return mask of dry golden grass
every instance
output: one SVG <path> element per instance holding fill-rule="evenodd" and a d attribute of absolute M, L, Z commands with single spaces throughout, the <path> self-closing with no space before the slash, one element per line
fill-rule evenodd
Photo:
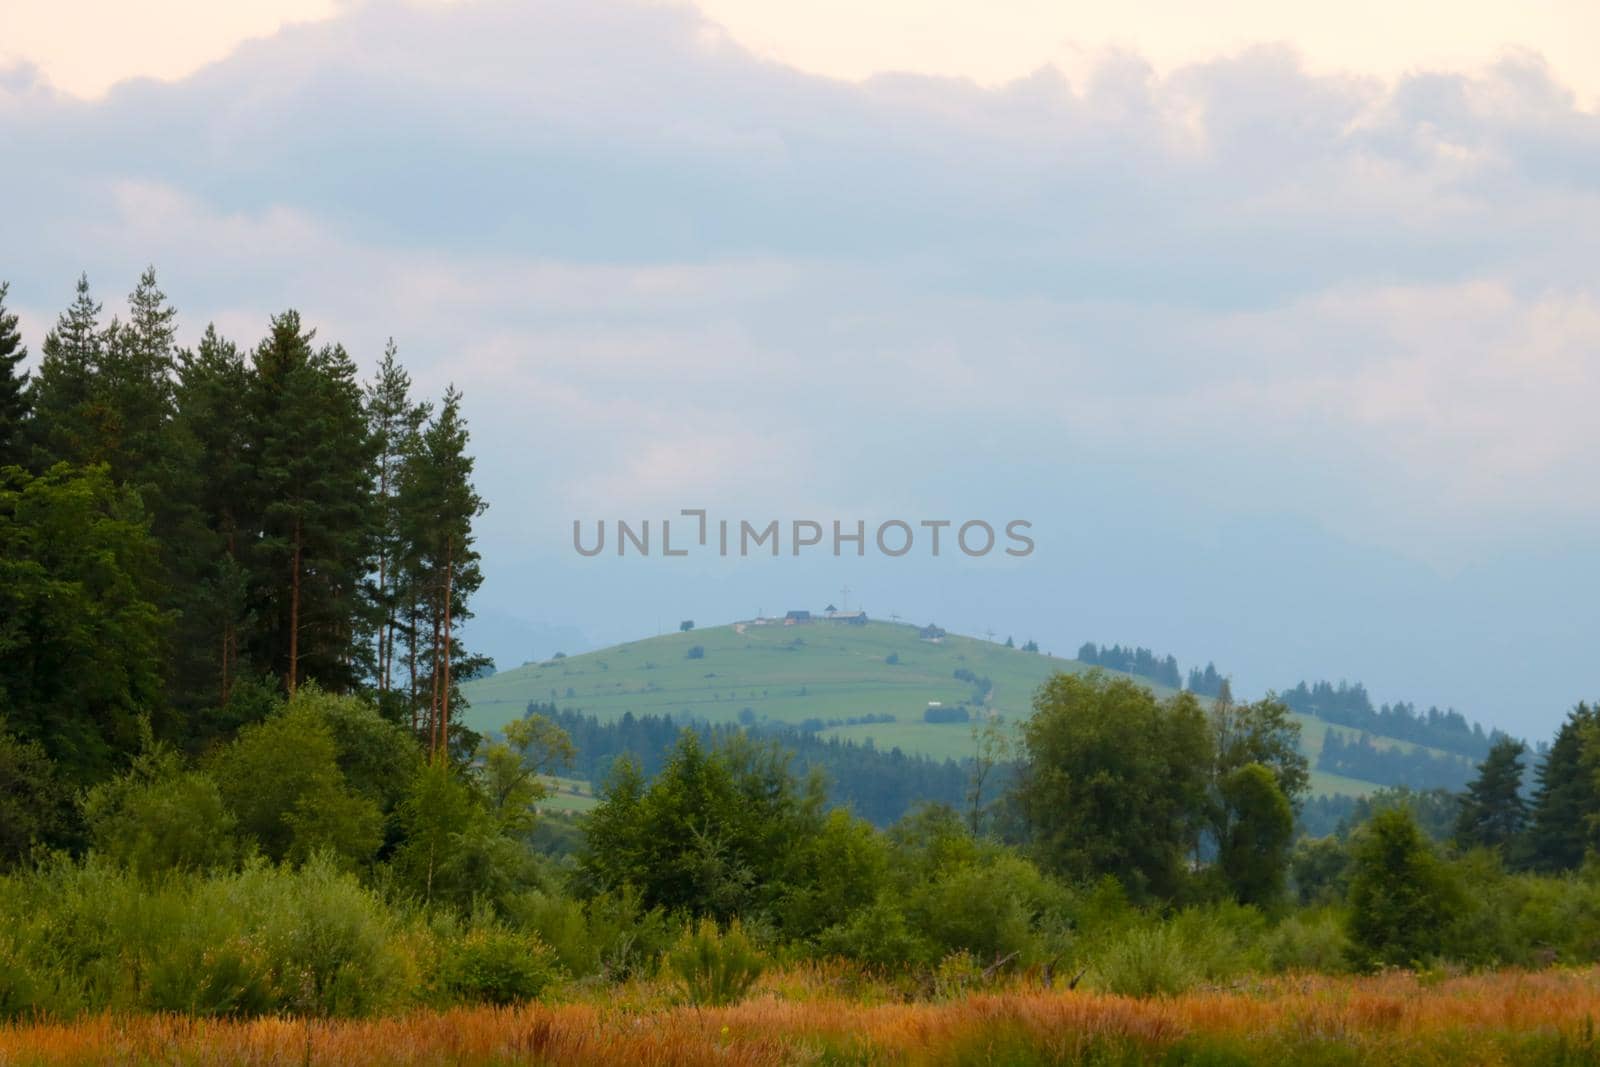
<path fill-rule="evenodd" d="M 1346 979 L 1319 977 L 1270 979 L 1168 999 L 1146 1000 L 1018 986 L 939 1002 L 891 1003 L 838 995 L 839 972 L 821 968 L 780 973 L 764 981 L 758 995 L 736 1007 L 703 1010 L 670 1004 L 658 987 L 591 990 L 576 1002 L 505 1009 L 464 1009 L 361 1021 L 202 1021 L 169 1016 L 97 1017 L 66 1023 L 0 1028 L 0 1065 L 102 1063 L 419 1065 L 517 1063 L 646 1067 L 705 1064 L 758 1065 L 821 1063 L 1074 1063 L 1115 1050 L 1121 1063 L 1183 1049 L 1227 1049 L 1234 1062 L 1505 1063 L 1596 1062 L 1592 1020 L 1600 1011 L 1600 970 L 1486 974 L 1424 982 L 1409 973 Z"/>

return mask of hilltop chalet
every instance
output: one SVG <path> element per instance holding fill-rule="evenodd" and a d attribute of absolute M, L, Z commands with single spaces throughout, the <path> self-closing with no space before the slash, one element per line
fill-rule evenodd
<path fill-rule="evenodd" d="M 830 610 L 825 612 L 820 616 L 814 616 L 809 610 L 789 610 L 782 621 L 785 626 L 809 624 L 818 620 L 851 625 L 865 625 L 869 620 L 865 611 L 844 611 Z"/>

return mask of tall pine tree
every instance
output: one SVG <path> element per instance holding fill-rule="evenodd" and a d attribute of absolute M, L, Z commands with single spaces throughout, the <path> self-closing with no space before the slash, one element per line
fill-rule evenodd
<path fill-rule="evenodd" d="M 272 320 L 269 335 L 255 351 L 248 456 L 256 477 L 256 498 L 261 502 L 254 555 L 253 607 L 259 614 L 253 660 L 281 677 L 291 694 L 303 680 L 314 679 L 334 691 L 347 691 L 368 673 L 360 606 L 373 532 L 371 469 L 373 454 L 354 366 L 342 347 L 313 348 L 314 331 L 303 331 L 299 314 L 290 310 Z"/>
<path fill-rule="evenodd" d="M 244 400 L 252 395 L 252 371 L 240 350 L 209 326 L 196 350 L 180 352 L 177 359 L 176 410 L 169 449 L 178 472 L 173 491 L 184 507 L 179 550 L 186 594 L 176 645 L 175 685 L 186 708 L 225 708 L 240 677 L 257 673 L 241 656 L 249 620 L 250 557 L 258 527 L 259 504 L 248 452 L 253 436 Z"/>
<path fill-rule="evenodd" d="M 1525 744 L 1510 738 L 1502 738 L 1493 745 L 1484 761 L 1479 764 L 1477 775 L 1460 799 L 1460 810 L 1455 833 L 1457 843 L 1464 848 L 1484 847 L 1495 850 L 1504 857 L 1511 855 L 1527 823 L 1527 806 L 1521 794 Z"/>
<path fill-rule="evenodd" d="M 376 650 L 375 679 L 380 702 L 387 710 L 396 703 L 390 699 L 396 669 L 395 656 L 403 625 L 404 583 L 404 532 L 400 489 L 406 458 L 417 451 L 421 429 L 431 412 L 430 404 L 412 402 L 410 377 L 399 362 L 392 338 L 387 345 L 375 379 L 366 389 L 367 420 L 376 455 L 374 475 L 376 517 L 375 570 L 371 598 L 376 617 Z"/>
<path fill-rule="evenodd" d="M 460 410 L 461 395 L 453 386 L 448 389 L 438 412 L 425 428 L 401 472 L 401 504 L 405 546 L 403 560 L 415 607 L 415 636 L 410 654 L 419 665 L 410 678 L 414 726 L 421 717 L 430 753 L 471 751 L 473 736 L 451 723 L 463 712 L 458 683 L 488 664 L 485 657 L 467 655 L 456 629 L 470 614 L 468 600 L 483 582 L 472 526 L 487 506 L 471 483 L 474 461 L 467 451 L 468 431 Z"/>
<path fill-rule="evenodd" d="M 59 461 L 80 464 L 109 461 L 115 434 L 113 414 L 106 408 L 98 382 L 105 351 L 105 338 L 99 323 L 102 306 L 93 299 L 86 274 L 79 277 L 72 305 L 62 313 L 43 343 L 37 378 L 33 386 L 32 463 L 40 471 Z"/>
<path fill-rule="evenodd" d="M 1532 822 L 1529 834 L 1529 860 L 1534 867 L 1548 871 L 1571 869 L 1579 866 L 1595 837 L 1592 818 L 1600 813 L 1600 790 L 1597 786 L 1592 765 L 1585 757 L 1585 740 L 1595 729 L 1600 716 L 1586 704 L 1581 703 L 1567 716 L 1538 770 Z"/>
<path fill-rule="evenodd" d="M 154 268 L 146 268 L 129 298 L 129 319 L 113 321 L 106 331 L 93 390 L 103 417 L 105 457 L 115 478 L 140 491 L 160 530 L 165 518 L 165 496 L 171 470 L 165 451 L 167 428 L 173 416 L 176 312 L 157 285 Z"/>
<path fill-rule="evenodd" d="M 5 302 L 9 289 L 7 282 L 0 281 L 0 467 L 25 464 L 26 458 L 23 436 L 32 404 L 28 386 L 29 374 L 20 368 L 27 354 L 18 327 L 18 316 L 6 310 Z"/>

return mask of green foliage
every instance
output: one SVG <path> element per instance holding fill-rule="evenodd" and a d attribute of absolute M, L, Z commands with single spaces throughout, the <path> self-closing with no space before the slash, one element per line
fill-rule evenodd
<path fill-rule="evenodd" d="M 1349 851 L 1344 841 L 1332 835 L 1318 838 L 1303 838 L 1295 844 L 1289 862 L 1296 898 L 1301 905 L 1325 904 L 1344 899 L 1348 887 Z"/>
<path fill-rule="evenodd" d="M 10 733 L 4 719 L 0 717 L 0 873 L 26 861 L 36 847 L 59 844 L 72 826 L 73 818 L 71 793 L 58 777 L 56 768 L 38 742 L 21 740 Z"/>
<path fill-rule="evenodd" d="M 530 715 L 507 724 L 504 728 L 505 741 L 480 747 L 481 763 L 478 774 L 490 808 L 502 829 L 510 833 L 527 834 L 534 822 L 534 806 L 548 795 L 541 776 L 555 773 L 570 766 L 575 756 L 574 746 L 566 733 L 543 715 Z"/>
<path fill-rule="evenodd" d="M 724 919 L 773 907 L 785 896 L 808 844 L 821 828 L 821 785 L 815 778 L 802 784 L 789 770 L 788 756 L 776 747 L 733 736 L 708 753 L 693 733 L 685 732 L 662 774 L 647 788 L 635 764 L 621 760 L 598 805 L 586 822 L 586 843 L 579 857 L 580 884 L 588 894 L 632 884 L 641 891 L 645 905 Z"/>
<path fill-rule="evenodd" d="M 94 787 L 84 797 L 83 810 L 93 850 L 146 880 L 170 871 L 203 870 L 231 865 L 237 857 L 236 820 L 226 806 L 215 780 L 202 772 L 184 769 L 181 759 L 169 748 L 152 742 L 124 774 Z"/>
<path fill-rule="evenodd" d="M 58 863 L 36 873 L 0 881 L 0 962 L 0 983 L 22 979 L 32 990 L 0 985 L 0 1001 L 14 1012 L 41 1009 L 57 1014 L 108 1010 L 180 1011 L 205 1015 L 249 1015 L 284 1012 L 324 1015 L 362 1015 L 400 1007 L 420 984 L 408 932 L 380 900 L 330 863 L 318 858 L 296 870 L 252 864 L 240 872 L 169 877 L 153 884 L 101 863 Z"/>
<path fill-rule="evenodd" d="M 673 940 L 677 928 L 660 909 L 644 910 L 637 890 L 628 887 L 613 893 L 604 893 L 582 901 L 537 891 L 522 894 L 510 901 L 507 910 L 518 927 L 533 930 L 553 951 L 566 972 L 578 976 L 597 975 L 613 981 L 639 976 L 654 967 Z"/>
<path fill-rule="evenodd" d="M 1270 772 L 1278 789 L 1292 806 L 1298 805 L 1309 788 L 1308 761 L 1300 750 L 1301 729 L 1285 703 L 1273 696 L 1250 704 L 1239 705 L 1220 697 L 1214 703 L 1209 716 L 1213 734 L 1217 779 L 1223 782 L 1233 773 L 1251 764 L 1259 764 Z"/>
<path fill-rule="evenodd" d="M 1266 966 L 1272 971 L 1335 974 L 1346 969 L 1351 953 L 1351 947 L 1342 916 L 1334 908 L 1319 908 L 1302 911 L 1286 917 L 1268 932 L 1262 943 Z"/>
<path fill-rule="evenodd" d="M 1487 757 L 1478 766 L 1478 774 L 1460 800 L 1460 809 L 1455 832 L 1456 842 L 1463 848 L 1487 847 L 1507 856 L 1519 841 L 1527 820 L 1527 806 L 1521 794 L 1523 775 L 1522 757 L 1527 748 L 1522 742 L 1503 737 L 1492 746 Z"/>
<path fill-rule="evenodd" d="M 821 932 L 818 939 L 818 947 L 826 955 L 844 957 L 880 970 L 891 970 L 909 963 L 925 962 L 934 950 L 911 926 L 903 908 L 888 898 L 881 898 L 850 912 L 845 919 Z"/>
<path fill-rule="evenodd" d="M 1537 869 L 1549 871 L 1569 870 L 1578 867 L 1597 838 L 1593 820 L 1600 815 L 1600 780 L 1596 774 L 1600 761 L 1585 754 L 1586 742 L 1600 727 L 1600 712 L 1580 702 L 1566 718 L 1538 768 L 1532 820 L 1528 835 L 1529 862 Z"/>
<path fill-rule="evenodd" d="M 1288 856 L 1295 828 L 1293 810 L 1272 771 L 1260 763 L 1251 762 L 1223 777 L 1220 789 L 1221 805 L 1228 815 L 1218 845 L 1218 867 L 1235 900 L 1265 908 L 1275 907 L 1283 897 Z"/>
<path fill-rule="evenodd" d="M 408 618 L 414 638 L 413 651 L 420 664 L 413 685 L 413 716 L 423 711 L 430 757 L 439 748 L 464 756 L 475 750 L 479 736 L 458 723 L 466 706 L 459 691 L 460 681 L 490 663 L 485 657 L 468 657 L 455 628 L 471 617 L 467 602 L 483 581 L 472 524 L 488 507 L 471 482 L 475 462 L 467 450 L 468 428 L 460 407 L 461 393 L 449 386 L 436 415 L 422 428 L 400 468 L 398 510 L 400 545 L 399 561 L 406 575 Z M 433 694 L 425 703 L 419 696 L 424 692 Z"/>
<path fill-rule="evenodd" d="M 870 825 L 840 809 L 828 813 L 815 836 L 797 844 L 800 854 L 796 878 L 777 907 L 784 932 L 796 938 L 811 938 L 857 907 L 874 900 L 887 884 L 890 854 L 886 841 Z"/>
<path fill-rule="evenodd" d="M 666 956 L 665 967 L 679 982 L 688 1001 L 694 1004 L 719 1006 L 737 1003 L 744 998 L 766 968 L 766 960 L 751 941 L 738 921 L 734 920 L 722 931 L 711 918 L 704 918 L 697 926 L 687 929 Z"/>
<path fill-rule="evenodd" d="M 1034 716 L 1022 727 L 1025 752 L 1015 796 L 1039 857 L 1049 869 L 1071 879 L 1090 879 L 1112 873 L 1137 897 L 1177 897 L 1186 879 L 1186 858 L 1192 854 L 1204 821 L 1208 770 L 1212 763 L 1212 744 L 1204 713 L 1192 694 L 1181 693 L 1164 702 L 1130 680 L 1092 672 L 1087 675 L 1057 675 L 1038 692 Z"/>
<path fill-rule="evenodd" d="M 18 317 L 4 308 L 9 284 L 0 280 L 0 467 L 24 464 L 27 458 L 24 435 L 32 405 L 28 389 L 29 374 L 20 367 L 28 355 L 18 330 Z"/>
<path fill-rule="evenodd" d="M 1091 978 L 1093 986 L 1102 991 L 1118 995 L 1135 997 L 1176 996 L 1192 988 L 1201 980 L 1175 932 L 1165 926 L 1156 925 L 1136 928 L 1113 944 L 1109 950 L 1095 961 Z"/>
<path fill-rule="evenodd" d="M 488 914 L 475 914 L 466 932 L 448 942 L 441 962 L 440 982 L 452 999 L 468 1003 L 513 1004 L 536 999 L 560 978 L 560 970 L 550 949 L 535 935 L 515 931 L 501 924 Z"/>
<path fill-rule="evenodd" d="M 374 523 L 370 477 L 376 449 L 368 433 L 353 364 L 341 346 L 312 347 L 316 331 L 304 328 L 297 312 L 290 310 L 271 319 L 268 335 L 253 352 L 251 388 L 246 397 L 255 508 L 261 534 L 251 543 L 251 607 L 259 623 L 250 631 L 251 660 L 284 678 L 291 694 L 302 680 L 316 679 L 336 690 L 347 689 L 356 679 L 355 665 L 361 662 L 348 621 L 357 615 L 369 537 Z"/>
<path fill-rule="evenodd" d="M 1407 810 L 1396 808 L 1378 813 L 1357 835 L 1353 844 L 1347 927 L 1352 946 L 1352 957 L 1357 966 L 1413 965 L 1438 955 L 1448 946 L 1447 928 L 1460 917 L 1464 901 L 1457 880 L 1435 854 Z"/>
<path fill-rule="evenodd" d="M 340 751 L 331 728 L 313 703 L 294 704 L 262 723 L 247 726 L 214 760 L 213 769 L 222 797 L 240 827 L 270 859 L 303 861 L 319 850 L 328 850 L 350 864 L 369 860 L 382 842 L 382 815 L 377 803 L 350 790 L 339 766 Z"/>
<path fill-rule="evenodd" d="M 394 866 L 405 886 L 427 906 L 437 898 L 461 905 L 470 904 L 475 888 L 464 880 L 461 864 L 469 844 L 485 835 L 488 816 L 479 794 L 447 760 L 434 759 L 416 775 L 398 813 L 404 841 L 394 858 Z"/>
<path fill-rule="evenodd" d="M 9 728 L 22 738 L 39 742 L 67 779 L 83 785 L 100 777 L 139 746 L 139 717 L 162 706 L 162 642 L 168 621 L 155 606 L 156 553 L 137 494 L 114 486 L 104 468 L 73 470 L 63 465 L 35 478 L 16 468 L 0 468 L 0 706 L 9 707 Z"/>

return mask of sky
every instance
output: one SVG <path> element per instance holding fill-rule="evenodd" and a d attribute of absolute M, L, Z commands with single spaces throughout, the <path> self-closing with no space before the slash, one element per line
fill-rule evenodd
<path fill-rule="evenodd" d="M 1573 702 L 1598 697 L 1600 481 L 1593 476 L 1600 394 L 1600 10 L 1591 4 L 1215 4 L 1202 21 L 1183 3 L 898 3 L 577 0 L 141 5 L 12 1 L 0 6 L 0 269 L 34 351 L 84 270 L 110 311 L 152 262 L 192 342 L 208 322 L 245 345 L 290 306 L 370 366 L 392 335 L 422 391 L 463 387 L 489 511 L 479 527 L 487 577 L 473 637 L 505 667 L 555 651 L 835 601 L 1070 654 L 1083 640 L 1145 644 L 1190 666 L 1212 660 L 1249 696 L 1307 678 L 1363 680 L 1376 699 L 1439 703 L 1525 736 L 1546 737 Z M 674 519 L 684 507 L 747 521 L 1029 520 L 1032 555 L 581 558 L 571 547 L 572 521 Z"/>

